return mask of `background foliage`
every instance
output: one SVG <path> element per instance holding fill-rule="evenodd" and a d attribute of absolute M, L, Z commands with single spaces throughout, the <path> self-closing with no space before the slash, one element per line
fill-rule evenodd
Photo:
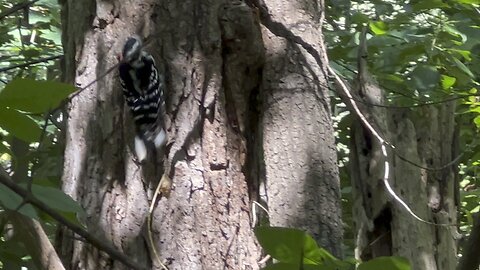
<path fill-rule="evenodd" d="M 478 74 L 480 70 L 480 19 L 479 0 L 443 1 L 439 0 L 425 1 L 353 1 L 341 0 L 339 1 L 327 1 L 326 22 L 324 32 L 327 41 L 329 58 L 333 67 L 348 80 L 352 80 L 356 77 L 359 36 L 364 25 L 368 25 L 368 68 L 382 89 L 386 90 L 387 100 L 392 109 L 402 108 L 409 111 L 411 115 L 421 118 L 423 104 L 439 104 L 450 101 L 457 102 L 458 153 L 460 157 L 459 173 L 460 227 L 463 232 L 468 232 L 472 225 L 472 214 L 478 212 L 480 203 L 479 198 L 477 165 L 480 161 L 480 145 L 476 135 L 480 126 L 480 109 L 478 99 Z M 344 209 L 344 223 L 351 224 L 351 213 L 350 186 L 348 174 L 348 152 L 350 116 L 338 97 L 333 96 L 340 165 L 344 168 L 341 172 Z M 352 251 L 353 246 L 351 230 L 346 229 L 346 254 Z"/>
<path fill-rule="evenodd" d="M 355 79 L 359 34 L 365 25 L 369 27 L 368 44 L 368 61 L 370 70 L 382 88 L 388 91 L 388 105 L 403 107 L 422 118 L 421 105 L 427 103 L 437 103 L 454 100 L 458 103 L 456 115 L 459 133 L 459 152 L 461 156 L 459 170 L 460 212 L 462 232 L 468 232 L 472 224 L 472 213 L 478 212 L 480 203 L 479 198 L 477 166 L 480 162 L 480 144 L 476 135 L 480 126 L 480 104 L 478 100 L 478 74 L 480 70 L 480 12 L 478 8 L 480 0 L 382 1 L 358 1 L 336 0 L 327 2 L 326 21 L 324 29 L 331 65 L 348 80 Z M 74 214 L 83 212 L 77 204 L 59 190 L 64 142 L 62 133 L 64 117 L 62 110 L 63 101 L 76 89 L 72 86 L 59 83 L 62 56 L 59 7 L 56 0 L 42 0 L 9 14 L 4 13 L 23 1 L 0 0 L 0 164 L 16 180 L 32 190 L 36 196 L 71 219 L 76 219 Z M 307 235 L 296 230 L 258 228 L 256 233 L 261 244 L 268 253 L 280 263 L 272 265 L 267 269 L 291 269 L 291 264 L 302 264 L 305 269 L 330 269 L 330 264 L 348 270 L 352 265 L 353 261 L 340 261 L 321 248 Z M 4 186 L 0 185 L 0 263 L 2 269 L 19 269 L 20 265 L 36 270 L 23 244 L 11 233 L 13 228 L 9 224 L 9 215 L 13 210 L 41 221 L 44 228 L 53 240 L 56 223 L 50 218 L 38 211 Z M 345 254 L 353 256 L 354 241 L 351 227 L 351 190 L 347 168 L 348 162 L 349 128 L 352 118 L 339 98 L 332 91 L 332 98 L 341 172 L 345 230 Z M 400 258 L 380 258 L 376 263 L 400 265 L 398 269 L 409 269 Z M 293 249 L 281 241 L 276 242 L 271 239 L 289 239 L 298 245 Z M 360 269 L 377 269 L 374 262 L 363 264 Z"/>
<path fill-rule="evenodd" d="M 22 8 L 12 13 L 6 12 L 17 8 L 24 1 L 9 1 L 1 0 L 0 5 L 0 164 L 12 177 L 24 187 L 30 189 L 35 196 L 54 209 L 62 213 L 70 220 L 76 220 L 75 214 L 83 211 L 79 205 L 59 189 L 62 170 L 63 148 L 62 130 L 63 122 L 61 103 L 74 90 L 73 86 L 60 83 L 60 62 L 62 55 L 59 7 L 56 0 L 45 0 L 37 1 L 29 7 Z M 0 266 L 5 269 L 19 269 L 23 266 L 29 269 L 36 269 L 26 249 L 25 244 L 21 241 L 23 232 L 12 227 L 9 221 L 12 211 L 17 211 L 27 216 L 41 221 L 47 233 L 53 238 L 56 226 L 56 222 L 24 201 L 21 197 L 4 186 L 0 184 L 0 202 L 1 206 L 0 217 Z"/>

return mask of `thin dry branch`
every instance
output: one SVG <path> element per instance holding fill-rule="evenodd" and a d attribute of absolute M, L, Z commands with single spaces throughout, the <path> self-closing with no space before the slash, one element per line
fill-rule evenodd
<path fill-rule="evenodd" d="M 54 219 L 78 235 L 82 237 L 93 246 L 102 251 L 108 254 L 111 258 L 119 261 L 131 269 L 140 270 L 146 269 L 146 267 L 136 262 L 103 240 L 99 239 L 78 225 L 64 218 L 61 214 L 54 210 L 37 198 L 30 192 L 26 189 L 20 186 L 10 179 L 10 177 L 3 168 L 0 168 L 0 182 L 19 195 L 26 201 L 52 217 Z"/>
<path fill-rule="evenodd" d="M 14 69 L 19 68 L 27 67 L 36 64 L 46 62 L 53 60 L 59 59 L 63 57 L 63 55 L 55 55 L 57 56 L 53 56 L 42 58 L 25 63 L 2 68 L 0 68 L 0 72 L 3 72 Z"/>

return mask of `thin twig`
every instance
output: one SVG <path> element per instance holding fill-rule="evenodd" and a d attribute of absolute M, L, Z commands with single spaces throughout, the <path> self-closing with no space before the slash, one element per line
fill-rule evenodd
<path fill-rule="evenodd" d="M 14 69 L 19 68 L 27 67 L 36 64 L 46 62 L 53 60 L 59 59 L 63 57 L 63 55 L 55 55 L 57 56 L 53 56 L 42 58 L 25 63 L 15 65 L 7 67 L 1 68 L 0 67 L 0 72 L 3 72 Z"/>
<path fill-rule="evenodd" d="M 357 98 L 351 97 L 353 98 L 345 97 L 347 98 L 363 104 L 368 105 L 367 106 L 384 108 L 391 109 L 404 109 L 422 107 L 436 105 L 465 98 L 468 97 L 474 96 L 478 96 L 478 94 L 474 94 L 470 95 L 464 95 L 447 98 L 442 100 L 432 101 L 427 102 L 401 106 L 399 105 L 391 105 L 377 104 L 365 101 L 358 98 Z"/>
<path fill-rule="evenodd" d="M 440 171 L 449 167 L 457 163 L 464 154 L 464 152 L 463 152 L 456 157 L 456 158 L 449 162 L 439 167 L 429 167 L 423 166 L 412 161 L 411 161 L 397 153 L 398 152 L 394 151 L 395 155 L 400 159 L 414 166 L 425 170 L 432 171 Z"/>
<path fill-rule="evenodd" d="M 121 262 L 132 269 L 141 270 L 147 269 L 146 267 L 133 260 L 107 243 L 106 241 L 100 240 L 78 225 L 70 221 L 65 218 L 42 201 L 37 198 L 31 193 L 11 180 L 7 173 L 0 167 L 0 182 L 19 195 L 25 200 L 50 216 L 61 224 L 65 226 L 83 238 L 96 248 L 105 252 L 112 258 Z"/>
<path fill-rule="evenodd" d="M 67 101 L 69 101 L 73 99 L 73 98 L 77 96 L 86 89 L 98 81 L 102 79 L 110 73 L 116 68 L 120 65 L 121 62 L 119 62 L 111 67 L 105 72 L 99 76 L 97 77 L 85 86 L 81 88 L 75 92 L 70 95 L 67 99 Z"/>
<path fill-rule="evenodd" d="M 158 184 L 149 208 L 149 212 L 147 216 L 147 229 L 148 239 L 149 241 L 155 257 L 158 263 L 164 270 L 168 270 L 168 269 L 162 262 L 159 253 L 158 253 L 153 240 L 152 230 L 151 226 L 152 220 L 152 216 L 155 204 L 159 195 L 162 195 L 161 191 L 163 182 L 166 175 L 164 174 L 163 173 L 162 178 Z"/>

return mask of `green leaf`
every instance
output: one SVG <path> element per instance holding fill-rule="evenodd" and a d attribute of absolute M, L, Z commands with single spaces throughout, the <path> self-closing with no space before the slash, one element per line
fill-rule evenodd
<path fill-rule="evenodd" d="M 353 12 L 353 13 L 351 17 L 352 22 L 358 24 L 363 24 L 368 22 L 369 21 L 369 17 L 361 12 Z"/>
<path fill-rule="evenodd" d="M 5 208 L 11 210 L 17 210 L 18 207 L 22 204 L 23 200 L 23 198 L 19 195 L 4 185 L 0 183 L 0 204 Z M 36 219 L 38 219 L 37 213 L 35 209 L 29 204 L 24 204 L 19 210 L 18 208 L 18 212 L 26 216 Z"/>
<path fill-rule="evenodd" d="M 384 22 L 380 21 L 371 21 L 369 24 L 371 31 L 377 35 L 383 35 L 387 33 L 388 31 L 388 27 Z"/>
<path fill-rule="evenodd" d="M 74 200 L 69 196 L 60 190 L 56 188 L 42 186 L 33 184 L 32 187 L 32 192 L 34 196 L 49 206 L 50 208 L 64 212 L 70 212 L 79 213 L 83 214 L 84 212 L 83 208 Z"/>
<path fill-rule="evenodd" d="M 305 264 L 300 267 L 297 266 L 299 265 L 288 263 L 276 263 L 272 265 L 269 265 L 261 270 L 290 270 L 295 269 L 314 270 L 335 270 L 337 269 L 331 268 L 326 268 L 322 266 Z"/>
<path fill-rule="evenodd" d="M 0 93 L 0 107 L 8 107 L 24 111 L 35 113 L 41 113 L 58 106 L 60 102 L 76 89 L 72 85 L 49 81 L 38 81 L 30 79 L 15 79 L 4 88 Z"/>
<path fill-rule="evenodd" d="M 286 228 L 274 227 L 262 227 L 264 226 L 255 228 L 255 234 L 259 242 L 266 252 L 279 261 L 286 263 L 294 264 L 297 270 L 299 268 L 303 259 L 303 250 L 305 233 L 299 230 Z"/>
<path fill-rule="evenodd" d="M 480 116 L 478 116 L 474 118 L 474 122 L 478 130 L 479 128 L 480 130 Z"/>
<path fill-rule="evenodd" d="M 9 154 L 11 156 L 14 154 L 10 151 L 12 150 L 10 149 L 0 141 L 0 156 L 5 153 Z"/>
<path fill-rule="evenodd" d="M 475 77 L 468 67 L 467 67 L 459 60 L 455 57 L 453 57 L 453 60 L 456 66 L 460 69 L 466 74 L 470 77 L 472 78 L 476 78 Z"/>
<path fill-rule="evenodd" d="M 446 5 L 442 0 L 429 0 L 427 1 L 418 1 L 415 5 L 414 3 L 413 10 L 416 12 L 423 10 L 427 10 L 431 9 L 448 7 L 447 3 Z"/>
<path fill-rule="evenodd" d="M 456 2 L 464 4 L 480 4 L 480 0 L 456 0 Z"/>
<path fill-rule="evenodd" d="M 471 58 L 472 52 L 467 50 L 453 49 L 451 49 L 447 50 L 453 54 L 457 54 L 464 58 L 465 60 L 470 61 L 473 59 Z"/>
<path fill-rule="evenodd" d="M 39 57 L 41 55 L 41 51 L 37 49 L 33 49 L 30 48 L 26 49 L 21 51 L 21 52 L 25 58 L 30 58 Z"/>
<path fill-rule="evenodd" d="M 455 84 L 456 80 L 456 78 L 455 77 L 451 77 L 446 75 L 441 75 L 441 80 L 442 88 L 445 90 L 449 89 L 451 87 Z"/>
<path fill-rule="evenodd" d="M 410 79 L 409 83 L 412 88 L 421 91 L 427 91 L 432 90 L 437 87 L 440 79 L 440 75 L 436 68 L 432 66 L 426 65 L 418 65 L 410 74 Z"/>
<path fill-rule="evenodd" d="M 444 25 L 442 30 L 449 34 L 456 37 L 460 37 L 461 38 L 461 42 L 463 43 L 467 40 L 467 36 L 455 28 L 454 26 L 450 25 Z"/>
<path fill-rule="evenodd" d="M 41 134 L 41 129 L 38 125 L 33 119 L 26 115 L 16 110 L 4 108 L 0 107 L 0 127 L 8 132 L 13 135 L 26 142 L 33 142 L 38 141 Z"/>
<path fill-rule="evenodd" d="M 378 257 L 376 258 L 371 260 L 367 262 L 363 263 L 360 264 L 357 269 L 360 270 L 384 270 L 386 269 L 391 270 L 410 270 L 411 268 L 410 264 L 409 264 L 408 260 L 402 257 Z"/>
<path fill-rule="evenodd" d="M 259 242 L 266 252 L 274 258 L 281 262 L 295 265 L 298 269 L 302 264 L 319 265 L 334 265 L 343 267 L 342 262 L 322 248 L 319 247 L 311 236 L 300 230 L 288 228 L 274 227 L 264 227 L 263 226 L 255 228 L 255 234 Z"/>

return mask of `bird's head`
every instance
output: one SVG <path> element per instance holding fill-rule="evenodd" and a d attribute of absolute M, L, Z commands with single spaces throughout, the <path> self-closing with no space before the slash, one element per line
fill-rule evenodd
<path fill-rule="evenodd" d="M 135 35 L 133 36 L 128 38 L 123 48 L 122 55 L 122 59 L 124 62 L 132 64 L 134 62 L 140 59 L 142 50 L 142 42 L 139 36 Z"/>

